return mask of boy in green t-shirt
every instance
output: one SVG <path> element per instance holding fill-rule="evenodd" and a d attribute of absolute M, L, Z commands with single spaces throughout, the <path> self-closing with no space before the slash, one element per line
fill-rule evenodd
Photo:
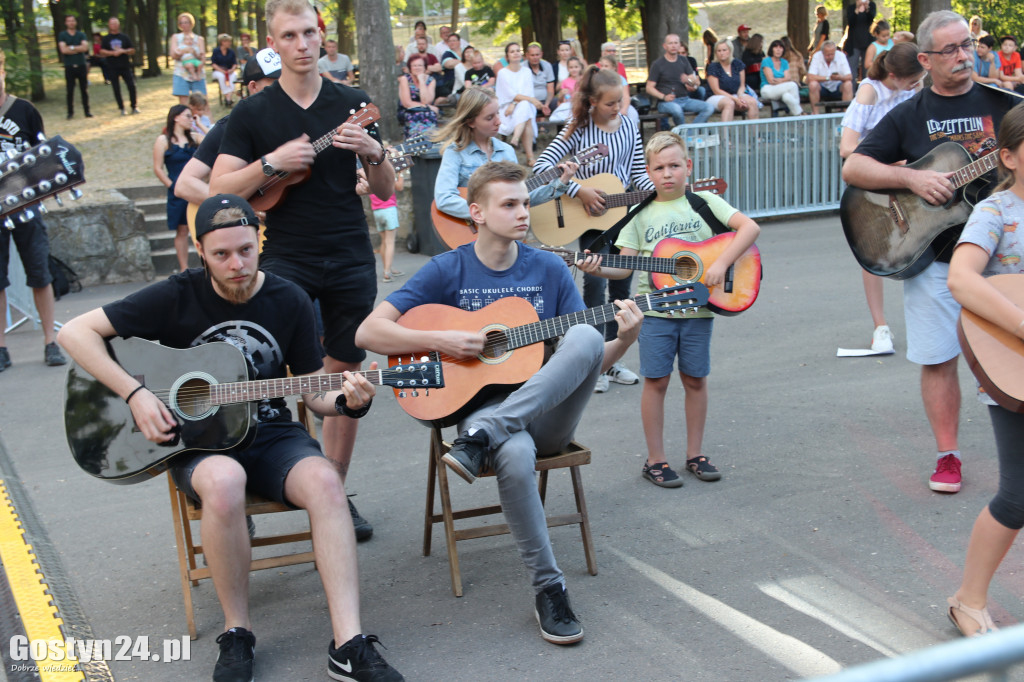
<path fill-rule="evenodd" d="M 685 394 L 684 410 L 687 436 L 686 468 L 698 478 L 707 481 L 717 480 L 722 476 L 702 452 L 703 438 L 708 402 L 707 376 L 710 372 L 710 344 L 714 314 L 703 308 L 696 314 L 676 318 L 664 313 L 647 312 L 639 337 L 640 373 L 644 378 L 640 411 L 649 455 L 642 469 L 643 477 L 662 487 L 681 487 L 683 482 L 667 463 L 664 445 L 665 397 L 670 381 L 675 357 L 679 358 L 678 367 Z M 684 193 L 693 166 L 682 138 L 672 132 L 659 132 L 652 137 L 645 150 L 647 172 L 656 189 L 654 200 L 640 211 L 622 230 L 616 241 L 622 256 L 650 256 L 660 240 L 673 237 L 696 243 L 714 237 L 712 229 L 690 205 Z M 735 232 L 735 238 L 707 268 L 702 280 L 709 290 L 723 283 L 726 270 L 753 244 L 761 230 L 756 223 L 716 195 L 700 192 L 719 222 Z M 578 262 L 584 271 L 612 279 L 626 278 L 632 271 L 601 266 L 599 256 Z M 638 278 L 638 294 L 651 292 L 650 277 Z"/>

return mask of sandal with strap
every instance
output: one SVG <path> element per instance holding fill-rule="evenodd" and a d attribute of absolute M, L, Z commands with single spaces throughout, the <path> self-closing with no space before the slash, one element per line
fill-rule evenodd
<path fill-rule="evenodd" d="M 675 488 L 683 486 L 683 481 L 670 466 L 666 462 L 656 463 L 652 465 L 645 462 L 642 471 L 642 477 L 648 480 L 658 486 L 668 488 Z"/>
<path fill-rule="evenodd" d="M 721 479 L 721 473 L 712 465 L 704 455 L 701 455 L 687 460 L 686 467 L 694 476 L 703 481 L 715 481 Z"/>
<path fill-rule="evenodd" d="M 947 611 L 947 615 L 950 621 L 964 637 L 973 637 L 998 631 L 999 628 L 995 625 L 987 609 L 987 607 L 979 610 L 966 606 L 955 597 L 951 597 L 946 600 L 950 608 Z M 971 632 L 967 631 L 961 626 L 954 613 L 954 609 L 960 611 L 965 615 L 975 621 L 978 625 L 977 630 Z"/>

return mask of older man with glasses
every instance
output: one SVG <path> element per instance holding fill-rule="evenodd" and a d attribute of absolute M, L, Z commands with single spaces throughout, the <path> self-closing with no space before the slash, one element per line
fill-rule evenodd
<path fill-rule="evenodd" d="M 916 169 L 897 163 L 917 161 L 945 142 L 953 141 L 961 145 L 971 157 L 980 156 L 990 149 L 1005 113 L 1016 104 L 1016 98 L 1009 93 L 975 83 L 972 78 L 975 45 L 963 16 L 947 10 L 930 13 L 919 27 L 920 62 L 931 77 L 932 85 L 888 113 L 844 164 L 843 179 L 851 185 L 870 190 L 908 189 L 932 206 L 939 207 L 955 198 L 956 190 L 950 177 L 957 168 L 935 169 Z M 904 305 L 907 333 L 907 359 L 921 365 L 921 389 L 925 410 L 937 445 L 937 462 L 928 487 L 937 492 L 956 493 L 961 488 L 961 461 L 958 440 L 958 425 L 961 396 L 956 365 L 960 351 L 956 330 L 959 308 L 946 283 L 951 252 L 963 225 L 945 231 L 931 245 L 938 257 L 917 275 L 904 281 Z"/>
<path fill-rule="evenodd" d="M 627 76 L 625 67 L 618 56 L 618 46 L 612 42 L 607 42 L 602 44 L 601 49 L 601 57 L 609 56 L 615 59 L 617 63 L 617 71 L 621 77 L 626 78 Z"/>

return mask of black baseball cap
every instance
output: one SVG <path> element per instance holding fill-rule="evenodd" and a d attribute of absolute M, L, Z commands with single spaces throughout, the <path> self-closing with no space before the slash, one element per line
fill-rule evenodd
<path fill-rule="evenodd" d="M 258 229 L 259 223 L 254 211 L 246 200 L 236 195 L 230 194 L 221 194 L 208 198 L 200 205 L 195 217 L 196 241 L 206 234 L 215 230 L 230 227 L 250 225 Z M 242 210 L 244 215 L 237 219 L 222 223 L 214 224 L 213 219 L 217 212 L 230 208 L 237 208 Z"/>
<path fill-rule="evenodd" d="M 264 48 L 251 58 L 246 61 L 243 73 L 243 80 L 246 84 L 265 78 L 278 79 L 281 74 L 281 60 L 279 54 L 274 50 L 270 48 Z"/>

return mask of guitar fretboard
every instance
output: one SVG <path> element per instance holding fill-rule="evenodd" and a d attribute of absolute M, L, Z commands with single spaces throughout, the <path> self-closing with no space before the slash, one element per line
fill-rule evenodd
<path fill-rule="evenodd" d="M 344 375 L 340 374 L 323 374 L 253 381 L 214 384 L 210 386 L 210 402 L 215 405 L 238 403 L 296 395 L 340 390 L 345 382 Z M 382 385 L 385 371 L 381 369 L 354 373 L 364 375 L 371 384 Z"/>
<path fill-rule="evenodd" d="M 581 324 L 596 325 L 611 321 L 619 309 L 613 302 L 605 305 L 512 328 L 505 331 L 506 346 L 510 351 L 562 335 L 571 327 Z M 642 312 L 654 310 L 659 300 L 655 294 L 645 294 L 632 298 Z"/>
<path fill-rule="evenodd" d="M 954 172 L 951 178 L 955 189 L 966 185 L 997 167 L 997 153 L 991 152 L 967 165 L 966 165 Z"/>
<path fill-rule="evenodd" d="M 602 254 L 602 266 L 608 267 L 676 275 L 681 273 L 684 279 L 696 279 L 700 264 L 695 256 L 690 255 L 670 258 L 660 257 L 649 257 L 637 255 Z M 569 266 L 575 265 L 576 261 L 584 259 L 589 253 L 561 251 L 559 253 Z"/>

